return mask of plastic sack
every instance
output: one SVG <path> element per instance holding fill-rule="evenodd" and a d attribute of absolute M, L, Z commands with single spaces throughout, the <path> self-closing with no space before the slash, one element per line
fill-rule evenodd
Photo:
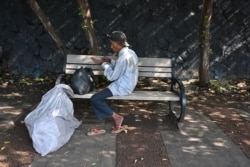
<path fill-rule="evenodd" d="M 33 146 L 35 150 L 43 156 L 44 156 L 51 152 L 55 151 L 68 142 L 73 134 L 74 130 L 82 123 L 76 119 L 73 114 L 73 102 L 69 99 L 68 95 L 73 96 L 73 91 L 68 85 L 62 84 L 58 84 L 44 95 L 43 96 L 41 101 L 37 107 L 30 113 L 26 116 L 24 121 L 27 128 L 30 136 L 33 142 Z"/>
<path fill-rule="evenodd" d="M 82 95 L 87 93 L 91 91 L 93 91 L 94 84 L 93 83 L 93 79 L 94 75 L 92 69 L 90 68 L 84 67 L 86 68 L 81 67 L 77 69 L 76 70 L 73 75 L 71 79 L 71 87 L 73 90 L 75 94 L 79 94 Z"/>

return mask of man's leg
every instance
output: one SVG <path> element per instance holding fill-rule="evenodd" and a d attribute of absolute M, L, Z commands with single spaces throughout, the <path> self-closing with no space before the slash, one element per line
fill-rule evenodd
<path fill-rule="evenodd" d="M 123 117 L 119 115 L 112 111 L 112 110 L 107 104 L 105 100 L 106 100 L 106 98 L 113 96 L 112 92 L 107 88 L 97 93 L 91 97 L 91 104 L 96 115 L 97 119 L 103 119 L 108 117 L 112 117 L 114 120 L 114 128 L 116 128 L 120 127 L 123 121 Z"/>
<path fill-rule="evenodd" d="M 103 119 L 109 117 L 111 117 L 113 115 L 113 111 L 111 109 L 107 104 L 105 100 L 106 100 L 106 98 L 113 96 L 112 92 L 107 88 L 105 88 L 105 89 L 95 94 L 91 97 L 91 104 L 94 111 L 96 115 L 97 119 Z"/>

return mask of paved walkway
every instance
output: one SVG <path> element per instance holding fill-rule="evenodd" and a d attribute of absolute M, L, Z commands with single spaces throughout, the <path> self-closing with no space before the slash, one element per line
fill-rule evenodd
<path fill-rule="evenodd" d="M 194 108 L 189 108 L 181 133 L 165 130 L 164 127 L 159 127 L 165 144 L 172 167 L 244 167 L 249 166 L 250 161 L 232 141 L 224 134 L 222 130 L 215 125 L 210 119 L 196 112 Z M 95 126 L 106 129 L 108 132 L 111 125 L 109 122 L 102 121 L 100 122 L 87 122 L 83 121 L 83 124 L 77 129 L 75 131 L 72 137 L 68 143 L 58 150 L 43 157 L 37 154 L 32 162 L 31 167 L 51 167 L 49 166 L 58 167 L 85 167 L 90 166 L 107 167 L 111 167 L 115 166 L 116 148 L 116 135 L 108 133 L 103 135 L 88 137 L 86 134 L 89 128 Z M 8 129 L 15 119 L 32 105 L 27 103 L 26 104 L 16 103 L 1 102 L 0 110 L 0 125 L 1 131 L 4 129 Z M 10 114 L 8 109 L 16 113 L 14 114 Z"/>
<path fill-rule="evenodd" d="M 75 130 L 74 134 L 68 143 L 61 148 L 57 151 L 49 154 L 43 157 L 39 155 L 35 156 L 33 163 L 30 165 L 33 167 L 87 167 L 91 166 L 102 167 L 111 167 L 115 166 L 116 146 L 116 135 L 114 135 L 107 133 L 103 135 L 94 136 L 88 137 L 86 134 L 89 128 L 93 127 L 93 124 L 86 125 L 82 124 L 77 130 Z M 98 123 L 94 126 L 109 131 L 111 124 L 107 125 Z"/>
<path fill-rule="evenodd" d="M 164 140 L 165 145 L 169 154 L 170 161 L 173 167 L 246 167 L 250 165 L 250 161 L 242 152 L 232 141 L 231 139 L 224 134 L 222 130 L 215 125 L 211 120 L 204 116 L 191 110 L 187 115 L 185 121 L 185 125 L 183 128 L 181 133 L 175 133 L 171 131 L 161 131 L 162 136 Z"/>

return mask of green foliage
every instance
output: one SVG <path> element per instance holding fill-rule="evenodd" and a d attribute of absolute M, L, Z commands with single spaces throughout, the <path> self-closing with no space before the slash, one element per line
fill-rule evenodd
<path fill-rule="evenodd" d="M 104 76 L 97 76 L 98 78 L 98 82 L 94 82 L 94 86 L 96 89 L 106 87 L 109 83 L 108 79 Z"/>
<path fill-rule="evenodd" d="M 86 23 L 82 22 L 84 23 L 81 23 L 81 28 L 86 31 L 87 30 L 89 29 L 90 25 Z M 93 24 L 95 24 L 97 21 L 98 20 L 93 20 Z"/>
<path fill-rule="evenodd" d="M 87 29 L 88 31 L 89 25 L 88 24 L 82 23 L 81 26 L 82 29 L 86 31 Z"/>
<path fill-rule="evenodd" d="M 57 76 L 45 76 L 33 78 L 33 77 L 18 76 L 14 76 L 10 75 L 7 73 L 2 73 L 4 74 L 0 74 L 0 84 L 7 83 L 7 85 L 10 84 L 16 84 L 20 86 L 24 86 L 39 85 L 53 85 L 55 83 L 56 79 Z"/>
<path fill-rule="evenodd" d="M 94 24 L 99 20 L 95 19 L 91 21 L 93 21 L 93 25 Z"/>
<path fill-rule="evenodd" d="M 40 77 L 32 78 L 26 77 L 19 79 L 18 83 L 21 85 L 26 86 L 37 84 L 41 84 L 43 85 L 48 83 L 55 82 L 55 78 L 53 77 L 50 78 L 49 76 L 43 76 L 45 77 Z"/>
<path fill-rule="evenodd" d="M 213 53 L 213 51 L 210 47 L 209 51 L 209 55 L 212 55 Z"/>
<path fill-rule="evenodd" d="M 234 86 L 227 81 L 223 80 L 211 80 L 209 83 L 209 88 L 215 91 L 216 92 L 222 93 L 225 92 L 231 92 L 232 89 L 235 88 Z"/>
<path fill-rule="evenodd" d="M 196 92 L 203 91 L 205 91 L 204 90 L 212 93 L 225 94 L 230 94 L 232 95 L 239 94 L 243 96 L 250 96 L 250 80 L 242 79 L 244 80 L 229 80 L 225 79 L 211 80 L 210 81 L 207 86 L 208 87 L 200 87 L 199 80 L 192 79 L 187 81 L 186 81 L 183 83 L 190 86 L 186 86 L 187 90 L 192 90 Z"/>
<path fill-rule="evenodd" d="M 98 50 L 100 51 L 95 55 L 103 55 L 102 51 Z M 90 50 L 88 50 L 87 53 L 87 55 L 92 55 L 93 53 L 92 54 Z"/>
<path fill-rule="evenodd" d="M 80 26 L 81 26 L 82 29 L 86 31 L 87 30 L 89 29 L 90 25 L 84 22 L 82 22 Z M 86 17 L 84 15 L 85 12 L 83 10 L 82 11 L 80 7 L 78 10 L 78 16 L 82 17 Z M 91 21 L 93 21 L 93 25 L 94 24 L 98 21 L 96 19 Z"/>
<path fill-rule="evenodd" d="M 204 16 L 204 21 L 207 22 L 208 22 L 209 17 L 207 16 L 208 15 Z"/>
<path fill-rule="evenodd" d="M 5 73 L 1 73 L 3 74 L 0 74 L 0 84 L 4 83 L 4 82 L 8 76 L 9 75 Z"/>
<path fill-rule="evenodd" d="M 82 11 L 80 7 L 78 10 L 78 16 L 83 16 L 83 9 Z"/>
<path fill-rule="evenodd" d="M 19 85 L 24 85 L 25 86 L 32 85 L 32 84 L 28 78 L 23 78 L 18 81 Z"/>

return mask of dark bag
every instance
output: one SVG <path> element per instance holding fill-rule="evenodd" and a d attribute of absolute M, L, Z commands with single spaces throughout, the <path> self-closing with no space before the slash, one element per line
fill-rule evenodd
<path fill-rule="evenodd" d="M 82 95 L 87 93 L 93 91 L 94 85 L 93 81 L 94 75 L 92 69 L 90 68 L 85 67 L 85 68 L 82 67 L 78 69 L 77 68 L 73 75 L 71 79 L 71 87 L 73 90 L 75 94 L 79 94 Z"/>

